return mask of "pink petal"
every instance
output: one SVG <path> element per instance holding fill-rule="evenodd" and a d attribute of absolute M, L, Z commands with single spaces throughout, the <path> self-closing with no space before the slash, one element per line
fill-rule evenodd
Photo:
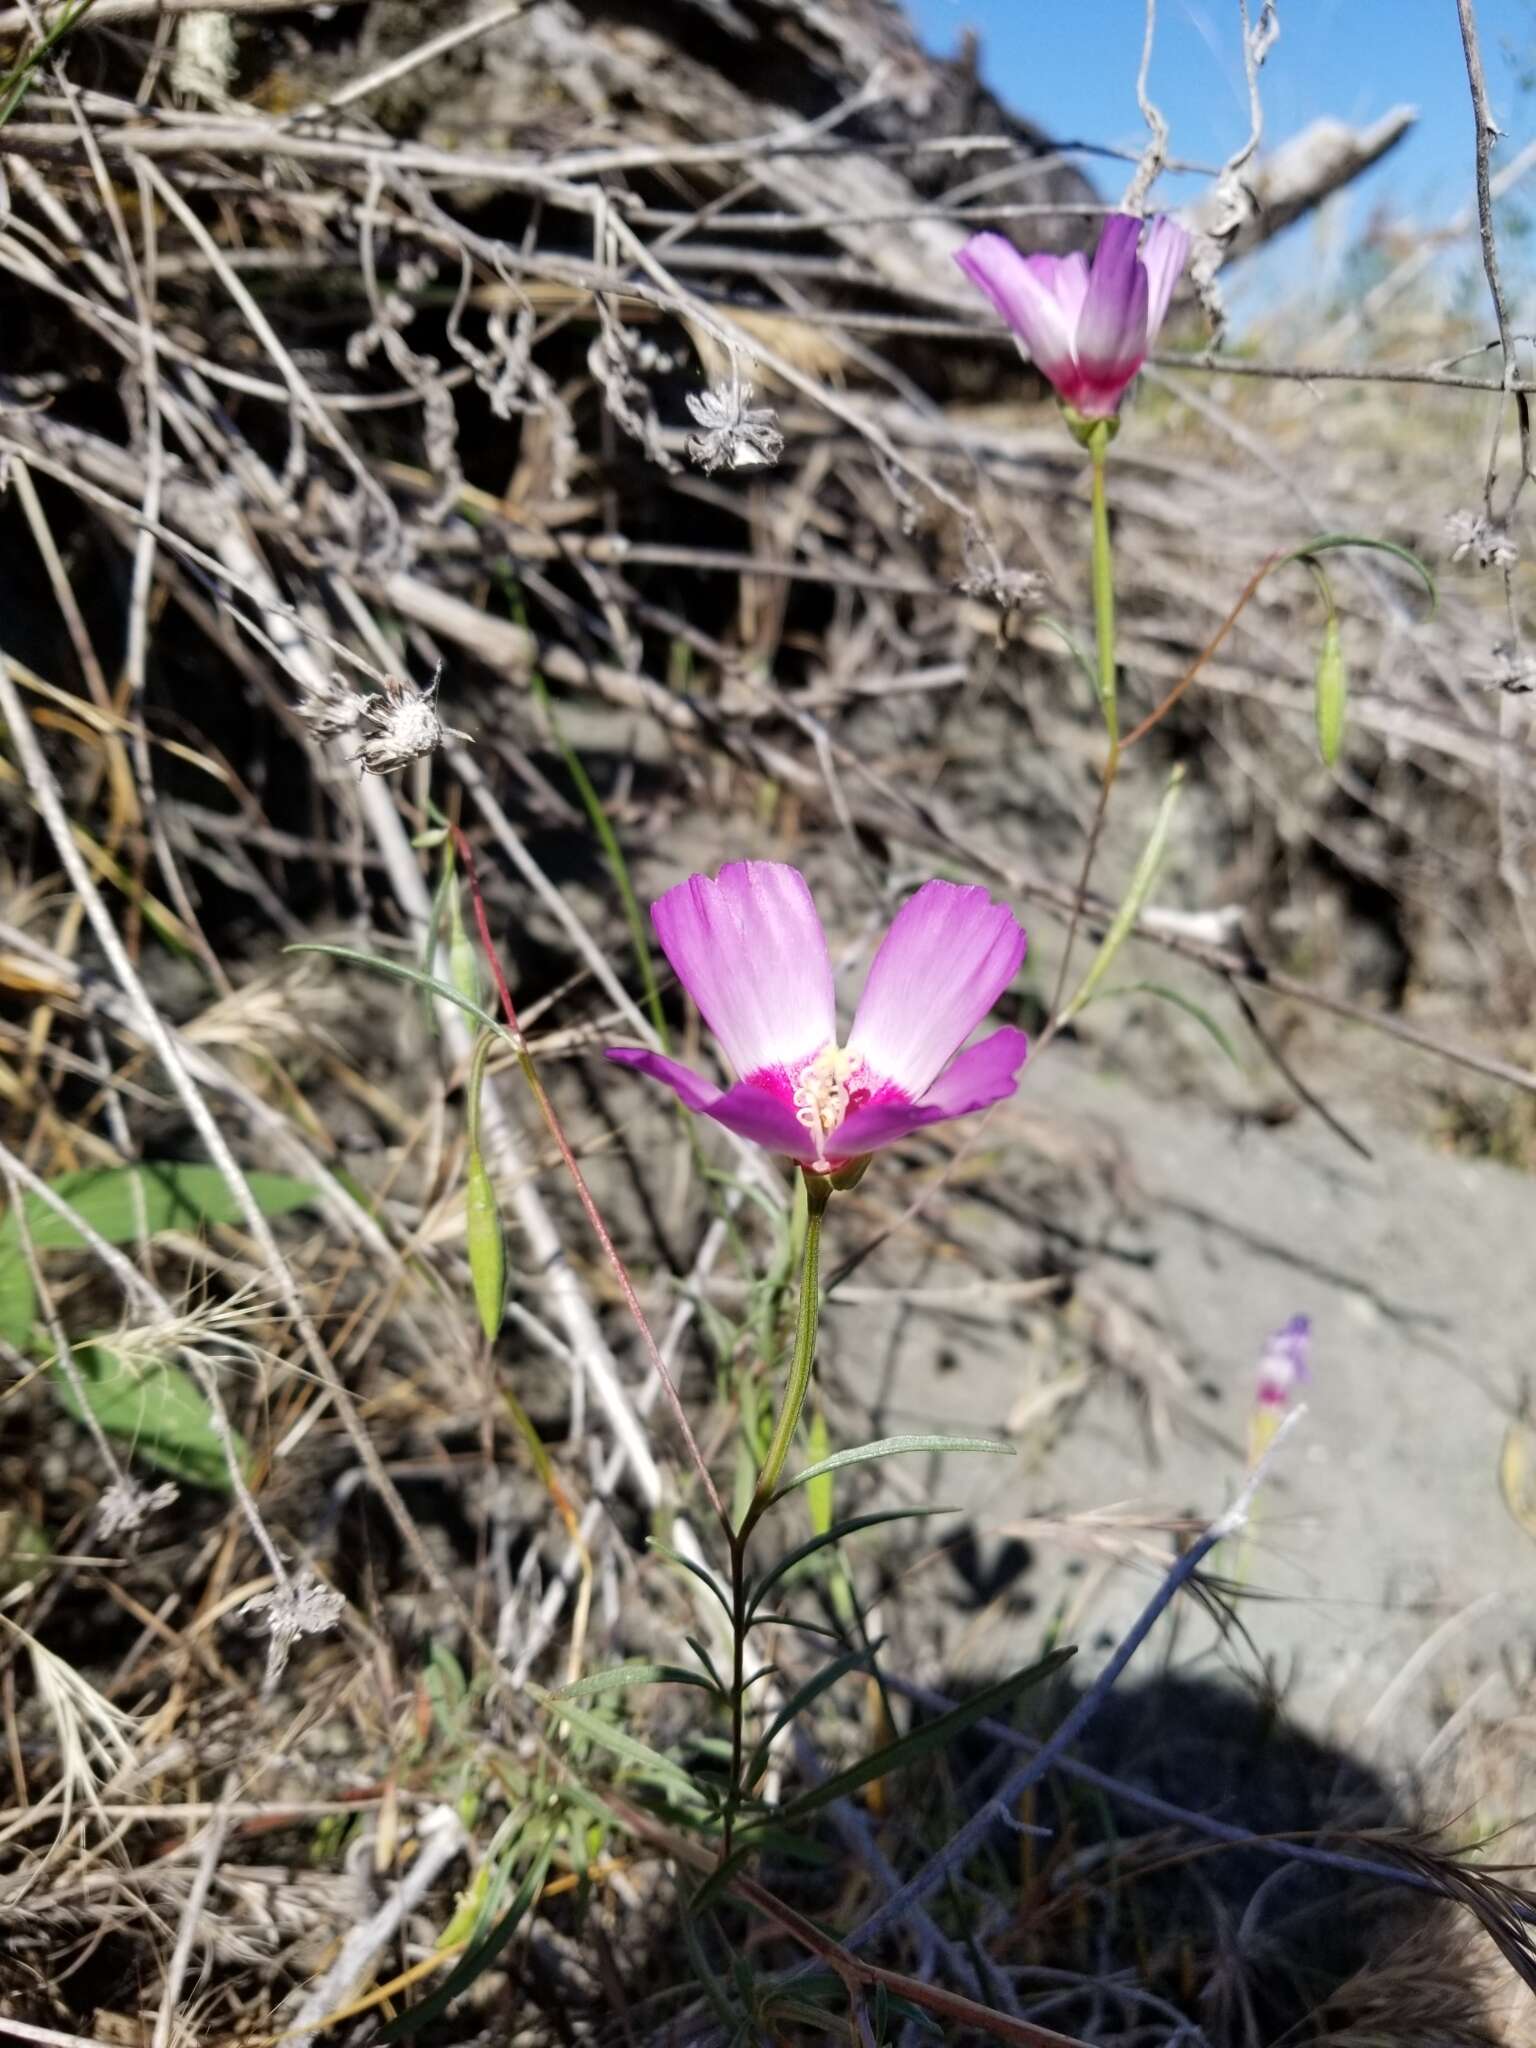
<path fill-rule="evenodd" d="M 738 1075 L 744 1079 L 763 1070 L 784 1069 L 817 1052 L 836 1036 L 833 980 L 825 937 L 805 879 L 793 866 L 749 860 L 723 866 L 717 881 L 698 874 L 664 894 L 652 907 L 652 920 L 664 952 Z"/>
<path fill-rule="evenodd" d="M 1028 350 L 1035 364 L 1053 383 L 1072 366 L 1072 324 L 1055 295 L 1056 278 L 1041 274 L 1042 257 L 1024 257 L 1007 237 L 991 232 L 974 236 L 957 252 L 956 260 L 969 279 L 983 291 Z"/>
<path fill-rule="evenodd" d="M 1076 357 L 1080 369 L 1104 387 L 1118 381 L 1122 392 L 1143 362 L 1147 348 L 1148 276 L 1136 253 L 1141 224 L 1130 216 L 1113 215 L 1106 221 L 1090 272 L 1088 289 L 1076 330 Z"/>
<path fill-rule="evenodd" d="M 1028 1054 L 1028 1041 L 1024 1032 L 1005 1026 L 959 1054 L 919 1102 L 875 1103 L 852 1114 L 832 1137 L 831 1148 L 838 1158 L 852 1158 L 888 1145 L 929 1124 L 973 1113 L 1016 1093 L 1018 1074 Z"/>
<path fill-rule="evenodd" d="M 1152 347 L 1164 322 L 1173 291 L 1186 261 L 1191 244 L 1190 234 L 1169 216 L 1158 216 L 1148 226 L 1142 253 L 1142 261 L 1148 276 L 1147 346 Z"/>
<path fill-rule="evenodd" d="M 815 1154 L 810 1134 L 796 1117 L 789 1101 L 744 1081 L 723 1092 L 695 1071 L 658 1053 L 642 1049 L 609 1048 L 606 1056 L 670 1087 L 688 1110 L 705 1114 L 740 1135 L 775 1152 L 786 1153 L 809 1162 Z"/>
<path fill-rule="evenodd" d="M 879 1081 L 892 1083 L 910 1099 L 920 1099 L 1016 974 L 1025 952 L 1026 936 L 1007 906 L 993 903 L 984 888 L 934 880 L 924 885 L 900 910 L 874 958 L 848 1041 L 849 1049 L 862 1055 Z"/>
<path fill-rule="evenodd" d="M 1081 315 L 1089 284 L 1089 268 L 1086 256 L 1080 252 L 1074 252 L 1059 259 L 1056 273 L 1055 298 L 1074 333 Z"/>

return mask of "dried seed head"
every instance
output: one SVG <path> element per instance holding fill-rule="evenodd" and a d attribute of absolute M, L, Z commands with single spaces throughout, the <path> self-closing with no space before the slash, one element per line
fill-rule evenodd
<path fill-rule="evenodd" d="M 305 1635 L 329 1632 L 339 1621 L 347 1605 L 343 1595 L 306 1570 L 298 1576 L 244 1603 L 239 1612 L 242 1617 L 255 1616 L 268 1635 L 267 1685 L 273 1684 L 284 1668 L 294 1644 Z"/>
<path fill-rule="evenodd" d="M 1505 524 L 1486 515 L 1468 510 L 1460 510 L 1447 517 L 1446 531 L 1451 543 L 1451 561 L 1458 562 L 1472 554 L 1481 568 L 1511 568 L 1519 562 L 1519 549 Z"/>
<path fill-rule="evenodd" d="M 721 381 L 706 393 L 686 395 L 687 408 L 702 430 L 688 441 L 688 455 L 709 474 L 726 465 L 736 469 L 777 464 L 785 443 L 772 408 L 752 408 L 750 402 L 753 392 L 752 384 Z"/>
<path fill-rule="evenodd" d="M 440 662 L 426 691 L 419 691 L 408 680 L 386 675 L 378 693 L 363 693 L 344 677 L 334 672 L 325 693 L 314 692 L 299 705 L 300 713 L 314 737 L 323 741 L 357 733 L 363 727 L 362 744 L 350 757 L 364 773 L 386 774 L 436 750 L 448 736 L 469 742 L 471 735 L 443 724 L 435 707 L 444 665 Z"/>
<path fill-rule="evenodd" d="M 426 691 L 418 691 L 408 680 L 386 675 L 381 692 L 362 700 L 362 720 L 375 728 L 351 758 L 367 773 L 382 774 L 392 772 L 437 749 L 448 735 L 466 741 L 471 735 L 443 725 L 435 707 L 443 666 L 440 662 Z"/>
<path fill-rule="evenodd" d="M 126 1478 L 106 1488 L 98 1501 L 96 1536 L 105 1541 L 122 1534 L 136 1533 L 149 1515 L 173 1504 L 179 1496 L 177 1487 L 168 1481 L 152 1490 L 146 1489 Z"/>

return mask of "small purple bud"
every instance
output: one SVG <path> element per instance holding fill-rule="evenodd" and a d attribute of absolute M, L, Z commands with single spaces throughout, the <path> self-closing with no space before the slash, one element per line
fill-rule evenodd
<path fill-rule="evenodd" d="M 1311 1382 L 1310 1355 L 1312 1326 L 1310 1317 L 1298 1313 L 1270 1336 L 1259 1364 L 1256 1383 L 1256 1400 L 1261 1407 L 1280 1409 L 1289 1405 L 1301 1388 Z"/>

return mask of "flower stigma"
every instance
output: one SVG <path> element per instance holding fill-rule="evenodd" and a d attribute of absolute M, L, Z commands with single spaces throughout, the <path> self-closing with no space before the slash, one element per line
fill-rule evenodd
<path fill-rule="evenodd" d="M 856 1085 L 866 1066 L 862 1055 L 831 1042 L 802 1066 L 795 1080 L 793 1099 L 796 1118 L 814 1136 L 818 1152 L 812 1170 L 827 1174 L 831 1169 L 826 1146 L 857 1100 L 867 1099 L 869 1091 Z"/>

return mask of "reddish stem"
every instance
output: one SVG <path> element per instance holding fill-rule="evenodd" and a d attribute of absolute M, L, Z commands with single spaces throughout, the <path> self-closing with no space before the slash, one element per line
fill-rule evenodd
<path fill-rule="evenodd" d="M 576 1189 L 582 1205 L 636 1325 L 711 1506 L 729 1536 L 731 1532 L 726 1512 L 690 1425 L 677 1388 L 652 1333 L 632 1281 L 599 1212 L 552 1103 L 532 1062 L 492 938 L 472 850 L 463 829 L 453 826 L 456 848 L 469 884 L 478 933 L 523 1070 Z"/>

